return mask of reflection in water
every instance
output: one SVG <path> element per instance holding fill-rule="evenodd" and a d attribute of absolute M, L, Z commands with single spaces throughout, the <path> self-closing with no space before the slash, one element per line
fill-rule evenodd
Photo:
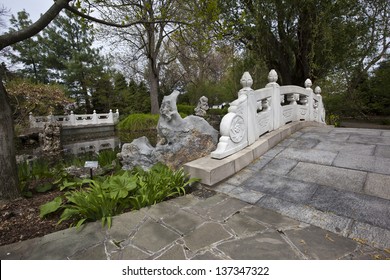
<path fill-rule="evenodd" d="M 65 153 L 69 154 L 73 154 L 75 155 L 84 153 L 93 152 L 97 153 L 102 150 L 119 148 L 121 147 L 121 143 L 118 137 L 109 137 L 111 138 L 98 139 L 85 141 L 66 144 L 63 145 L 63 149 Z"/>

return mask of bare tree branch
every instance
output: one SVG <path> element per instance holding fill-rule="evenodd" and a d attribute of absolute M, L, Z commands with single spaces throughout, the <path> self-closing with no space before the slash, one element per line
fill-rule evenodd
<path fill-rule="evenodd" d="M 68 5 L 68 6 L 64 7 L 71 12 L 85 19 L 101 24 L 113 27 L 121 28 L 125 28 L 141 24 L 152 24 L 165 23 L 186 24 L 190 24 L 185 22 L 173 20 L 153 20 L 155 21 L 140 20 L 132 22 L 125 24 L 119 24 L 107 21 L 93 17 L 89 15 L 83 13 L 73 7 Z"/>
<path fill-rule="evenodd" d="M 56 0 L 52 6 L 34 23 L 28 27 L 19 31 L 14 32 L 10 34 L 5 34 L 0 36 L 0 51 L 6 47 L 14 44 L 29 38 L 37 34 L 42 30 L 59 14 L 62 9 L 66 8 L 71 0 Z"/>

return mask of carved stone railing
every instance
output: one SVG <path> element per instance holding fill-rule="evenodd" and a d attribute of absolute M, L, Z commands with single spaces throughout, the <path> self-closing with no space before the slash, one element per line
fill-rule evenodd
<path fill-rule="evenodd" d="M 43 116 L 33 116 L 30 111 L 29 117 L 30 127 L 33 128 L 43 128 L 46 123 L 53 121 L 59 122 L 63 126 L 82 126 L 87 125 L 116 124 L 119 120 L 119 113 L 118 108 L 114 114 L 110 108 L 109 113 L 103 114 L 97 114 L 94 109 L 93 114 L 74 114 L 73 111 L 68 115 L 54 116 L 55 115 Z"/>
<path fill-rule="evenodd" d="M 248 72 L 244 73 L 240 81 L 243 87 L 238 93 L 238 98 L 231 103 L 227 113 L 223 118 L 220 125 L 220 132 L 221 136 L 216 150 L 211 153 L 211 157 L 217 159 L 221 159 L 237 152 L 252 144 L 262 135 L 273 130 L 275 130 L 288 123 L 296 121 L 315 121 L 321 123 L 325 123 L 325 112 L 322 100 L 320 87 L 317 86 L 313 92 L 312 88 L 312 83 L 310 79 L 305 80 L 305 88 L 297 86 L 281 86 L 276 83 L 278 78 L 277 74 L 275 70 L 271 70 L 268 76 L 268 83 L 265 88 L 254 90 L 251 87 L 253 83 L 252 78 Z"/>

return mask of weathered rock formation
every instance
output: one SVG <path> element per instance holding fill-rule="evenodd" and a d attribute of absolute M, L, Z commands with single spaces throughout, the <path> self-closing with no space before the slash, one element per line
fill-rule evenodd
<path fill-rule="evenodd" d="M 207 112 L 207 111 L 209 108 L 208 102 L 208 98 L 204 96 L 203 96 L 199 99 L 197 107 L 194 109 L 196 117 L 197 116 L 203 117 L 206 116 Z"/>
<path fill-rule="evenodd" d="M 57 122 L 51 122 L 44 125 L 43 131 L 40 135 L 42 143 L 42 150 L 45 156 L 47 156 L 51 157 L 59 155 L 62 151 L 61 140 L 61 126 L 62 125 Z"/>
<path fill-rule="evenodd" d="M 178 113 L 176 103 L 177 98 L 180 93 L 176 90 L 170 95 L 164 97 L 160 110 L 160 116 L 157 128 L 158 140 L 156 147 L 152 146 L 147 138 L 143 137 L 136 139 L 131 143 L 122 145 L 122 151 L 118 155 L 122 163 L 124 169 L 131 169 L 135 166 L 140 166 L 145 169 L 147 169 L 156 163 L 161 162 L 174 169 L 181 167 L 185 163 L 191 161 L 209 154 L 215 149 L 218 141 L 218 132 L 202 118 L 197 116 L 189 116 L 183 119 Z"/>

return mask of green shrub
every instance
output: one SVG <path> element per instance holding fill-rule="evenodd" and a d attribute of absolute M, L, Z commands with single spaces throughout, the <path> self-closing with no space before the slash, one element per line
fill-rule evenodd
<path fill-rule="evenodd" d="M 100 166 L 104 168 L 119 167 L 119 162 L 117 158 L 117 153 L 120 151 L 117 149 L 104 149 L 106 150 L 101 150 L 97 155 L 97 161 L 98 161 Z"/>
<path fill-rule="evenodd" d="M 227 106 L 222 109 L 209 109 L 207 112 L 207 114 L 212 115 L 226 115 L 228 112 L 228 106 Z"/>
<path fill-rule="evenodd" d="M 47 160 L 41 159 L 31 161 L 26 161 L 18 164 L 18 169 L 19 185 L 22 195 L 28 197 L 32 197 L 32 192 L 28 188 L 32 182 L 37 181 L 38 183 L 36 187 L 35 186 L 36 191 L 41 192 L 45 192 L 52 189 L 52 185 L 46 179 L 53 179 L 57 177 L 57 171 L 51 169 Z M 43 184 L 39 184 L 40 181 Z"/>
<path fill-rule="evenodd" d="M 327 124 L 330 125 L 334 125 L 336 127 L 340 127 L 340 117 L 338 115 L 334 114 L 330 114 L 327 118 Z"/>
<path fill-rule="evenodd" d="M 143 114 L 132 114 L 127 117 L 123 120 L 119 122 L 117 126 L 118 130 L 131 131 L 146 130 L 151 129 L 155 129 L 157 125 L 159 117 L 159 115 Z"/>
<path fill-rule="evenodd" d="M 121 171 L 116 174 L 106 178 L 98 178 L 95 180 L 86 180 L 73 184 L 67 181 L 65 182 L 71 190 L 65 193 L 63 198 L 57 198 L 41 206 L 40 211 L 40 215 L 42 218 L 51 213 L 63 210 L 59 223 L 66 220 L 75 220 L 77 228 L 87 221 L 92 221 L 101 220 L 103 225 L 111 227 L 112 217 L 121 213 L 127 209 L 139 209 L 143 207 L 155 204 L 168 198 L 185 194 L 185 188 L 197 179 L 188 179 L 183 170 L 173 171 L 164 165 L 159 164 L 152 167 L 150 171 L 144 171 L 138 168 L 130 172 Z M 72 190 L 75 186 L 78 189 Z"/>
<path fill-rule="evenodd" d="M 194 113 L 195 106 L 191 105 L 179 104 L 177 106 L 178 111 L 180 115 L 184 114 L 188 116 L 191 115 L 195 114 Z"/>
<path fill-rule="evenodd" d="M 185 194 L 185 186 L 197 180 L 195 179 L 187 180 L 187 177 L 182 169 L 175 171 L 173 171 L 163 164 L 157 164 L 148 171 L 145 171 L 139 168 L 137 168 L 133 171 L 138 179 L 136 192 L 134 194 L 131 198 L 133 208 L 136 209 L 155 204 L 160 202 L 167 198 L 183 195 Z"/>

